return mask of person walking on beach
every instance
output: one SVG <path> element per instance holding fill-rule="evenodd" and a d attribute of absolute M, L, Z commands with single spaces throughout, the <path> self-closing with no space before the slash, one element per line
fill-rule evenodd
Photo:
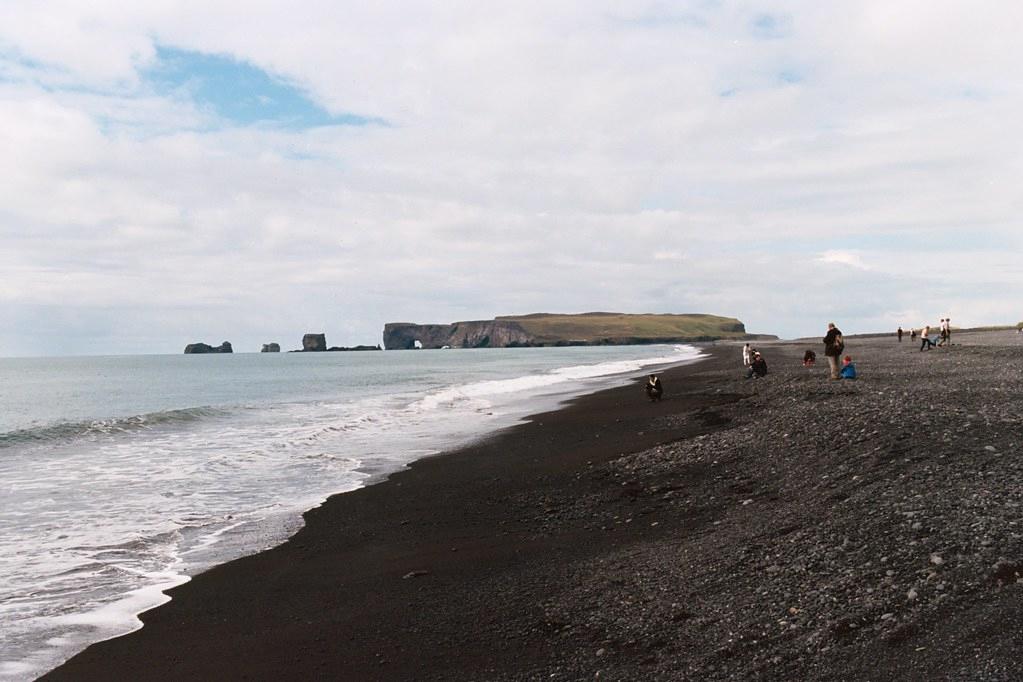
<path fill-rule="evenodd" d="M 752 362 L 753 351 L 750 344 L 747 342 L 743 348 L 743 363 L 744 367 L 749 367 Z"/>
<path fill-rule="evenodd" d="M 830 378 L 833 380 L 839 380 L 839 358 L 844 348 L 844 342 L 841 331 L 837 327 L 834 322 L 828 323 L 828 330 L 826 335 L 823 340 L 825 347 L 825 353 L 830 369 Z"/>
<path fill-rule="evenodd" d="M 900 343 L 902 342 L 904 333 L 902 328 L 899 326 L 897 332 L 898 342 Z"/>
<path fill-rule="evenodd" d="M 936 345 L 930 338 L 930 325 L 925 325 L 921 332 L 921 344 L 920 351 L 928 350 Z"/>

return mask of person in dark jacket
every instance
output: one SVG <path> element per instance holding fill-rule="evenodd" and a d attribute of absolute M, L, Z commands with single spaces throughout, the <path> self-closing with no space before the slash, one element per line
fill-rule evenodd
<path fill-rule="evenodd" d="M 840 376 L 839 358 L 844 350 L 844 344 L 842 333 L 833 322 L 828 324 L 828 330 L 826 336 L 822 339 L 825 346 L 825 355 L 829 365 L 831 380 L 838 380 Z"/>
<path fill-rule="evenodd" d="M 901 343 L 903 339 L 904 332 L 901 326 L 899 327 L 898 328 L 897 333 L 898 341 Z"/>
<path fill-rule="evenodd" d="M 648 398 L 653 402 L 659 402 L 663 394 L 663 388 L 660 379 L 655 375 L 650 375 L 645 388 Z"/>
<path fill-rule="evenodd" d="M 747 379 L 752 378 L 760 378 L 765 377 L 768 371 L 766 362 L 762 355 L 758 352 L 754 353 L 754 354 L 752 363 L 746 376 Z"/>

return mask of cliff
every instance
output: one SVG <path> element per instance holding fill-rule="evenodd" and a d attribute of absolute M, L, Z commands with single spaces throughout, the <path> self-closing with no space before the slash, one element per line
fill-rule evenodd
<path fill-rule="evenodd" d="M 503 347 L 525 346 L 534 345 L 529 334 L 516 322 L 501 320 L 457 322 L 452 324 L 432 324 L 422 325 L 407 323 L 389 323 L 384 326 L 384 349 L 415 349 L 418 342 L 422 348 L 441 348 L 445 347 L 460 348 Z"/>
<path fill-rule="evenodd" d="M 385 349 L 440 348 L 446 347 L 457 348 L 591 345 L 621 345 L 705 341 L 728 339 L 774 338 L 767 335 L 748 335 L 742 322 L 737 319 L 704 314 L 658 315 L 598 312 L 574 315 L 544 314 L 499 317 L 493 320 L 456 322 L 452 324 L 387 323 L 383 333 Z"/>

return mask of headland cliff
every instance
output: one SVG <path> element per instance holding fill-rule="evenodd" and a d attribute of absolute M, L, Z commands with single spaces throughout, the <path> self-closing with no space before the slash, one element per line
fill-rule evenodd
<path fill-rule="evenodd" d="M 738 319 L 705 314 L 629 314 L 606 312 L 594 312 L 578 314 L 552 314 L 542 313 L 518 316 L 499 316 L 492 320 L 470 321 L 441 324 L 387 323 L 383 332 L 385 349 L 413 349 L 557 346 L 597 345 L 619 345 L 711 341 L 722 339 L 740 340 L 776 338 L 772 336 L 747 334 L 744 324 Z"/>

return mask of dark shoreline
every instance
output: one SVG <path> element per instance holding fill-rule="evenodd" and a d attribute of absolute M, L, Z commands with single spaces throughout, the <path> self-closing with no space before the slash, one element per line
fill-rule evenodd
<path fill-rule="evenodd" d="M 46 679 L 617 680 L 968 680 L 1008 682 L 1023 679 L 1023 371 L 1019 334 L 994 332 L 957 335 L 953 346 L 926 352 L 892 339 L 847 339 L 860 380 L 828 382 L 826 367 L 803 368 L 801 354 L 820 340 L 761 344 L 771 372 L 762 380 L 743 380 L 737 344 L 712 346 L 708 360 L 663 372 L 666 401 L 647 403 L 639 383 L 583 397 L 463 450 L 420 461 L 383 483 L 333 498 L 306 515 L 308 526 L 278 548 L 216 568 L 171 591 L 173 601 L 142 616 L 147 626 L 131 635 L 95 645 L 51 673 Z"/>
<path fill-rule="evenodd" d="M 651 428 L 651 417 L 700 411 L 734 396 L 706 397 L 700 389 L 702 371 L 735 364 L 731 347 L 724 353 L 711 348 L 709 358 L 662 372 L 668 395 L 660 404 L 648 403 L 638 383 L 576 398 L 556 411 L 540 414 L 464 449 L 420 460 L 385 480 L 357 491 L 337 495 L 305 514 L 306 526 L 282 546 L 211 569 L 169 592 L 173 601 L 142 615 L 143 629 L 90 646 L 42 679 L 300 679 L 304 678 L 369 679 L 479 678 L 512 669 L 542 642 L 504 637 L 517 627 L 528 631 L 536 605 L 493 604 L 481 590 L 499 577 L 512 584 L 544 567 L 554 573 L 559 563 L 592 554 L 602 544 L 618 541 L 599 529 L 563 536 L 538 536 L 535 519 L 554 513 L 541 507 L 544 500 L 558 498 L 581 470 L 617 456 L 710 429 L 701 423 Z M 488 620 L 498 630 L 476 639 L 472 630 Z"/>

